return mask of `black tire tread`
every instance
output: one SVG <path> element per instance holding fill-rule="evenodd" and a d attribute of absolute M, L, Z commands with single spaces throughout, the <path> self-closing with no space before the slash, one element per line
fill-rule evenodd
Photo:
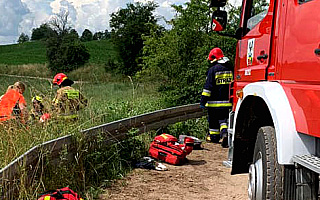
<path fill-rule="evenodd" d="M 257 144 L 259 141 L 259 143 L 263 142 L 265 147 L 265 152 L 266 174 L 266 178 L 265 199 L 268 200 L 282 200 L 284 195 L 283 196 L 284 186 L 284 166 L 279 164 L 278 162 L 277 155 L 277 146 L 274 127 L 270 126 L 264 126 L 266 127 L 261 127 L 258 132 L 257 140 Z"/>

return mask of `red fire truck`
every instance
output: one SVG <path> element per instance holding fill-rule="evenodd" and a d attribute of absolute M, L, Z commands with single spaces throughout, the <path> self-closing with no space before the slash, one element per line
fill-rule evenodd
<path fill-rule="evenodd" d="M 233 108 L 230 114 L 229 133 L 229 161 L 225 163 L 232 165 L 232 174 L 249 173 L 248 190 L 249 199 L 287 199 L 291 200 L 318 199 L 320 166 L 320 12 L 320 0 L 243 0 L 239 27 L 234 37 L 238 39 L 234 75 L 234 82 L 231 87 L 233 102 Z M 215 8 L 212 15 L 213 23 L 212 29 L 218 31 L 222 30 L 227 21 L 227 13 L 220 8 L 225 6 L 227 0 L 211 0 L 211 7 Z"/>

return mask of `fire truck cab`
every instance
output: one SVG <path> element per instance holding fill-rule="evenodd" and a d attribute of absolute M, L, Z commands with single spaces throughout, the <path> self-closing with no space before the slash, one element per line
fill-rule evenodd
<path fill-rule="evenodd" d="M 243 0 L 239 27 L 234 37 L 238 39 L 234 73 L 235 80 L 231 87 L 233 92 L 233 108 L 229 118 L 229 160 L 224 164 L 232 166 L 231 174 L 249 173 L 248 190 L 249 199 L 295 199 L 299 200 L 306 199 L 318 199 L 320 166 L 320 17 L 317 13 L 320 9 L 320 0 Z M 219 10 L 226 5 L 226 0 L 211 0 L 211 7 L 215 7 L 212 15 L 213 23 L 212 30 L 221 31 L 226 23 L 227 16 L 225 11 Z"/>

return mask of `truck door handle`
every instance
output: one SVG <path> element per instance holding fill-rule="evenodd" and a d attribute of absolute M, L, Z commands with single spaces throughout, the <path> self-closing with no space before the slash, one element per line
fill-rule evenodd
<path fill-rule="evenodd" d="M 319 56 L 320 54 L 320 48 L 316 49 L 315 49 L 314 53 Z"/>
<path fill-rule="evenodd" d="M 259 60 L 266 59 L 268 58 L 268 55 L 266 54 L 261 55 L 257 56 L 258 61 Z"/>

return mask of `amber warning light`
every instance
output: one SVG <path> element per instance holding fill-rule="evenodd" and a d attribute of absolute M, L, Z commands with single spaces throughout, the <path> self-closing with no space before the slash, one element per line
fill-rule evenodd
<path fill-rule="evenodd" d="M 243 98 L 243 90 L 241 89 L 236 91 L 236 96 L 240 99 L 242 100 Z"/>

